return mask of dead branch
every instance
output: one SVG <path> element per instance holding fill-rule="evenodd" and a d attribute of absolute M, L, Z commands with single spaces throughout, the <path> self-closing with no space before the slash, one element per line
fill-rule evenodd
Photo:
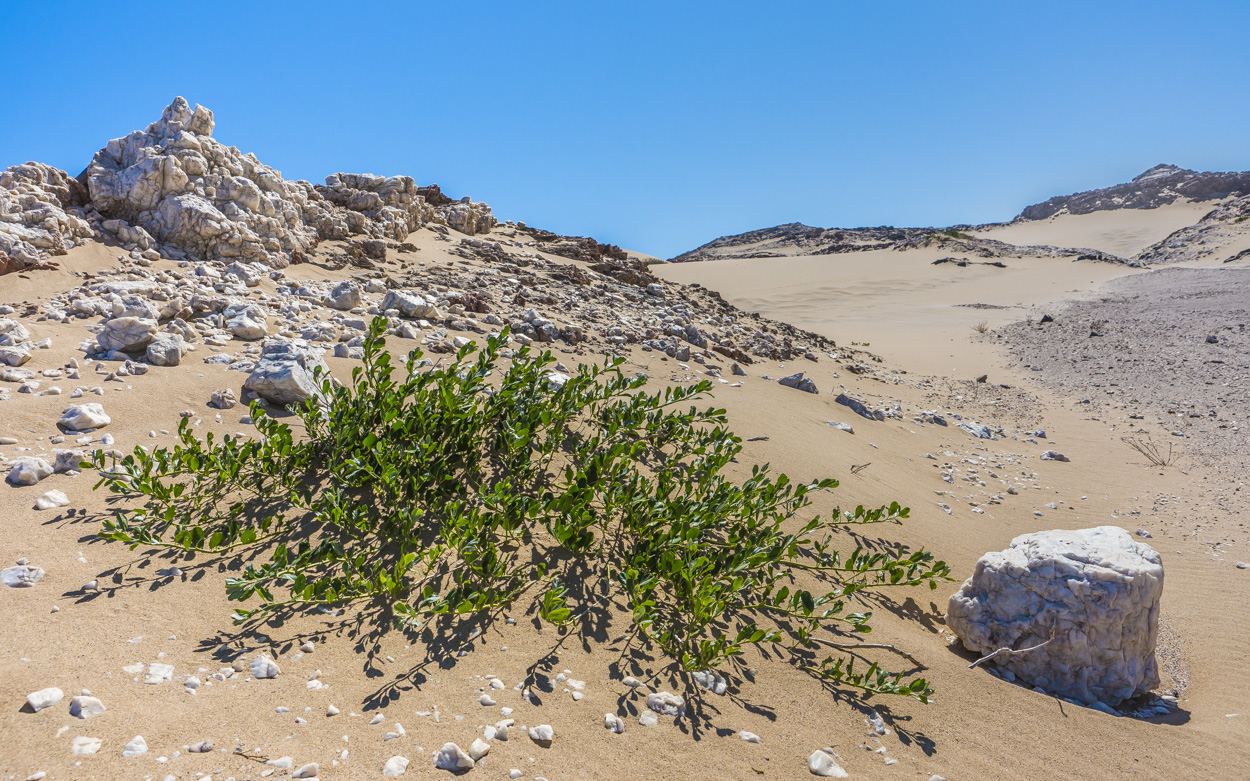
<path fill-rule="evenodd" d="M 1050 638 L 1040 644 L 1027 648 L 1016 650 L 1005 647 L 1000 648 L 969 665 L 969 669 L 975 668 L 982 663 L 987 661 L 995 657 L 1000 654 L 1018 655 L 1030 652 L 1041 648 L 1053 641 L 1055 635 L 1053 630 Z"/>

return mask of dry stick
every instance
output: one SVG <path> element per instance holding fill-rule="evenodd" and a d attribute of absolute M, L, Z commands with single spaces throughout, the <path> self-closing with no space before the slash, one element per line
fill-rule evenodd
<path fill-rule="evenodd" d="M 1005 653 L 1011 655 L 1019 655 L 1039 649 L 1048 644 L 1053 640 L 1055 636 L 1053 630 L 1051 637 L 1047 640 L 1037 645 L 1027 648 L 1015 650 L 1006 647 L 1000 648 L 993 652 L 977 660 L 969 666 L 970 670 L 1000 654 Z"/>
<path fill-rule="evenodd" d="M 815 637 L 811 637 L 813 641 L 832 647 L 840 649 L 849 649 L 876 648 L 889 650 L 911 661 L 921 670 L 927 670 L 929 668 L 909 653 L 889 644 L 857 643 L 838 643 L 826 639 Z"/>

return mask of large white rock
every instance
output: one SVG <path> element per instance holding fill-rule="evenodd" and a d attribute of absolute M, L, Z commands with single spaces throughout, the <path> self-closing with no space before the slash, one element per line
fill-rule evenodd
<path fill-rule="evenodd" d="M 11 462 L 11 467 L 7 477 L 9 483 L 16 486 L 27 486 L 36 484 L 41 480 L 53 474 L 53 467 L 44 459 L 30 456 L 18 458 Z"/>
<path fill-rule="evenodd" d="M 181 335 L 172 333 L 162 333 L 155 337 L 147 347 L 145 356 L 148 362 L 156 366 L 178 366 L 181 360 L 186 351 L 186 345 Z"/>
<path fill-rule="evenodd" d="M 143 350 L 151 343 L 157 332 L 157 320 L 134 317 L 118 317 L 108 321 L 103 329 L 97 336 L 97 342 L 102 352 L 123 351 L 121 352 L 137 352 Z"/>
<path fill-rule="evenodd" d="M 56 490 L 52 490 L 47 492 L 38 498 L 35 503 L 35 509 L 40 510 L 47 510 L 66 506 L 70 503 L 67 497 L 62 491 Z"/>
<path fill-rule="evenodd" d="M 328 368 L 319 355 L 307 348 L 302 348 L 284 339 L 272 338 L 264 342 L 258 363 L 243 385 L 244 391 L 250 391 L 275 404 L 284 405 L 295 404 L 318 395 L 320 390 L 313 377 L 314 369 L 319 365 L 328 375 Z"/>
<path fill-rule="evenodd" d="M 810 755 L 807 761 L 810 773 L 819 777 L 842 778 L 848 778 L 849 774 L 829 754 L 822 750 L 817 750 Z"/>
<path fill-rule="evenodd" d="M 18 347 L 0 347 L 0 364 L 16 367 L 27 363 L 31 358 L 29 351 Z"/>
<path fill-rule="evenodd" d="M 281 670 L 275 661 L 268 656 L 263 654 L 255 657 L 249 665 L 251 673 L 256 679 L 277 678 L 280 674 Z"/>
<path fill-rule="evenodd" d="M 78 405 L 72 405 L 65 409 L 57 424 L 63 430 L 76 432 L 95 430 L 111 423 L 111 418 L 105 413 L 101 404 L 97 403 L 89 403 Z"/>
<path fill-rule="evenodd" d="M 357 282 L 350 280 L 345 280 L 334 287 L 327 297 L 327 305 L 335 310 L 345 311 L 360 306 L 363 300 L 361 288 Z"/>
<path fill-rule="evenodd" d="M 442 319 L 443 315 L 435 306 L 418 294 L 408 290 L 389 290 L 384 298 L 381 308 L 384 311 L 393 309 L 398 311 L 402 317 L 411 318 Z"/>
<path fill-rule="evenodd" d="M 105 712 L 107 709 L 99 699 L 91 696 L 81 695 L 71 699 L 70 708 L 70 714 L 76 718 L 87 719 Z"/>
<path fill-rule="evenodd" d="M 1006 551 L 986 553 L 977 563 L 974 573 L 948 601 L 947 625 L 969 651 L 984 656 L 1000 648 L 1023 649 L 1051 641 L 1041 648 L 1019 655 L 1000 654 L 988 662 L 1013 674 L 1019 680 L 1052 694 L 1091 705 L 1101 702 L 1112 707 L 1159 684 L 1155 648 L 1164 571 L 1159 553 L 1118 527 L 1104 526 L 1089 529 L 1044 531 L 1015 537 Z"/>
<path fill-rule="evenodd" d="M 267 319 L 263 310 L 255 304 L 234 304 L 229 306 L 223 311 L 223 315 L 226 319 L 226 327 L 235 337 L 245 340 L 258 340 L 263 338 L 268 334 Z"/>
<path fill-rule="evenodd" d="M 407 767 L 410 763 L 406 757 L 396 755 L 388 759 L 384 765 L 382 773 L 383 777 L 396 777 L 405 775 Z"/>

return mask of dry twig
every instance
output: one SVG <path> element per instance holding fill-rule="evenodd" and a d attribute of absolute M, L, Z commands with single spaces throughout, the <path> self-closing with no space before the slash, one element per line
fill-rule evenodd
<path fill-rule="evenodd" d="M 928 666 L 924 664 L 908 652 L 902 650 L 893 645 L 887 644 L 861 643 L 839 643 L 822 638 L 812 637 L 813 641 L 835 648 L 842 649 L 853 650 L 869 648 L 889 650 L 907 659 L 917 666 L 921 670 L 928 670 Z"/>
<path fill-rule="evenodd" d="M 1001 654 L 1018 655 L 1030 652 L 1041 648 L 1050 643 L 1055 637 L 1054 630 L 1052 630 L 1051 637 L 1045 641 L 1037 645 L 1027 648 L 1015 650 L 1006 647 L 1000 648 L 969 665 L 969 670 Z"/>

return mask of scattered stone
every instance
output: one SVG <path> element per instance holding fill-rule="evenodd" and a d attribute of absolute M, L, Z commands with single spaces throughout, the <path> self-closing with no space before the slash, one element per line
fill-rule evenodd
<path fill-rule="evenodd" d="M 237 403 L 237 399 L 232 389 L 228 388 L 224 388 L 211 392 L 209 404 L 213 407 L 218 409 L 227 410 L 233 408 Z"/>
<path fill-rule="evenodd" d="M 528 734 L 531 740 L 542 745 L 550 744 L 554 737 L 554 731 L 551 725 L 544 724 L 528 728 Z"/>
<path fill-rule="evenodd" d="M 148 751 L 148 746 L 145 740 L 142 736 L 137 736 L 124 746 L 122 753 L 122 757 L 129 757 L 142 755 Z"/>
<path fill-rule="evenodd" d="M 433 763 L 436 768 L 453 772 L 470 769 L 475 766 L 475 761 L 454 742 L 447 742 L 433 755 Z"/>
<path fill-rule="evenodd" d="M 648 695 L 646 705 L 648 709 L 660 715 L 680 717 L 685 715 L 685 705 L 683 697 L 667 692 L 655 692 Z"/>
<path fill-rule="evenodd" d="M 1046 450 L 1040 455 L 1040 459 L 1048 461 L 1069 462 L 1069 458 L 1063 454 L 1053 450 Z"/>
<path fill-rule="evenodd" d="M 407 768 L 410 763 L 408 759 L 402 756 L 396 755 L 387 760 L 383 768 L 382 775 L 389 777 L 403 776 L 406 772 Z"/>
<path fill-rule="evenodd" d="M 641 712 L 638 720 L 640 725 L 646 727 L 656 726 L 658 723 L 658 718 L 657 714 L 649 710 Z"/>
<path fill-rule="evenodd" d="M 33 587 L 44 577 L 45 571 L 38 567 L 23 564 L 0 570 L 0 581 L 6 586 L 16 588 Z"/>
<path fill-rule="evenodd" d="M 268 656 L 262 654 L 253 659 L 249 666 L 253 677 L 259 679 L 274 678 L 278 677 L 281 671 L 276 662 Z"/>
<path fill-rule="evenodd" d="M 70 710 L 70 714 L 77 718 L 86 719 L 99 714 L 105 712 L 106 708 L 100 700 L 90 696 L 80 695 L 71 699 Z"/>
<path fill-rule="evenodd" d="M 184 748 L 190 753 L 207 753 L 213 751 L 213 743 L 210 741 L 203 741 L 187 746 Z M 315 771 L 312 775 L 316 775 Z"/>
<path fill-rule="evenodd" d="M 712 670 L 694 672 L 692 676 L 697 685 L 714 693 L 720 695 L 724 695 L 727 690 L 727 680 L 720 674 Z"/>
<path fill-rule="evenodd" d="M 794 388 L 808 393 L 817 394 L 818 390 L 814 382 L 809 378 L 805 378 L 804 373 L 801 372 L 779 379 L 778 383 L 784 386 Z"/>
<path fill-rule="evenodd" d="M 92 755 L 97 753 L 102 743 L 102 739 L 82 736 L 74 737 L 73 744 L 73 755 Z"/>
<path fill-rule="evenodd" d="M 480 760 L 490 752 L 490 744 L 481 738 L 477 738 L 471 745 L 468 752 L 471 758 L 476 762 Z"/>
<path fill-rule="evenodd" d="M 757 734 L 744 730 L 739 732 L 739 737 L 745 742 L 757 744 L 761 743 L 761 738 Z"/>
<path fill-rule="evenodd" d="M 884 413 L 879 410 L 875 411 L 870 409 L 862 402 L 841 392 L 835 399 L 836 403 L 846 406 L 857 414 L 870 420 L 884 420 Z"/>
<path fill-rule="evenodd" d="M 1159 554 L 1118 527 L 1104 526 L 1076 531 L 1055 530 L 1022 535 L 1013 539 L 1008 550 L 988 553 L 978 561 L 974 573 L 949 600 L 947 620 L 950 629 L 970 652 L 985 656 L 1005 647 L 1015 650 L 1040 646 L 1024 654 L 1000 654 L 990 661 L 1028 685 L 1090 706 L 1098 701 L 1111 706 L 1149 691 L 1160 682 L 1154 653 L 1164 572 Z"/>
<path fill-rule="evenodd" d="M 53 489 L 47 492 L 36 499 L 35 506 L 35 510 L 47 510 L 67 506 L 69 502 L 68 498 L 62 491 Z"/>
<path fill-rule="evenodd" d="M 1139 528 L 1133 533 L 1139 537 L 1147 539 L 1152 538 L 1152 534 L 1143 528 Z"/>
<path fill-rule="evenodd" d="M 821 777 L 842 778 L 848 778 L 849 774 L 826 752 L 822 750 L 817 750 L 810 755 L 807 762 L 811 774 Z"/>
<path fill-rule="evenodd" d="M 95 430 L 111 423 L 111 418 L 105 413 L 101 404 L 97 403 L 88 403 L 80 405 L 72 405 L 65 409 L 57 424 L 62 430 L 70 432 L 82 432 Z"/>
<path fill-rule="evenodd" d="M 319 774 L 319 768 L 318 763 L 312 762 L 301 766 L 292 773 L 292 778 L 308 779 L 317 777 Z"/>
<path fill-rule="evenodd" d="M 15 486 L 26 486 L 33 485 L 54 473 L 53 467 L 41 458 L 27 456 L 18 458 L 13 461 L 6 479 L 11 484 Z"/>
<path fill-rule="evenodd" d="M 619 735 L 625 731 L 625 721 L 615 714 L 607 713 L 605 717 L 604 727 L 612 732 Z"/>
<path fill-rule="evenodd" d="M 26 700 L 33 712 L 38 712 L 59 703 L 65 695 L 61 689 L 54 687 L 49 687 L 27 695 Z"/>

